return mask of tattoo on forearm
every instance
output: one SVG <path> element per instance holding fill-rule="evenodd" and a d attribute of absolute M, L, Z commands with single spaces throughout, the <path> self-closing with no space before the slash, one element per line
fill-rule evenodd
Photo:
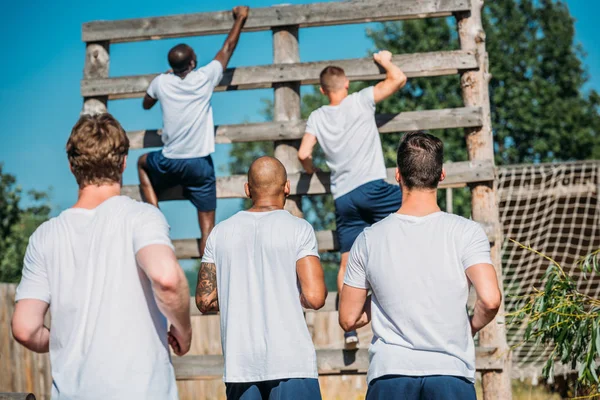
<path fill-rule="evenodd" d="M 216 267 L 214 263 L 203 263 L 201 265 L 198 276 L 198 280 L 195 299 L 196 299 L 196 303 L 200 311 L 204 313 L 211 311 L 218 311 L 217 281 L 216 278 Z"/>

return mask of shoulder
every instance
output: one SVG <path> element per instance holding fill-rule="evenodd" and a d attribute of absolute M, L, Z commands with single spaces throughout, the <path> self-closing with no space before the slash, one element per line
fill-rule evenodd
<path fill-rule="evenodd" d="M 376 235 L 386 231 L 389 226 L 395 225 L 397 221 L 393 213 L 383 219 L 379 221 L 364 229 L 363 232 L 367 235 Z"/>
<path fill-rule="evenodd" d="M 192 73 L 205 75 L 211 75 L 217 73 L 222 73 L 224 70 L 222 64 L 218 61 L 216 60 L 212 60 L 212 61 L 205 65 L 199 68 L 192 72 Z"/>

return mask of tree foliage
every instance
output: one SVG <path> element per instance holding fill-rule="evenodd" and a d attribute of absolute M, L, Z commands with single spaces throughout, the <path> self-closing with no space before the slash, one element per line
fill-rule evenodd
<path fill-rule="evenodd" d="M 497 0 L 486 2 L 483 16 L 491 75 L 490 96 L 496 163 L 502 165 L 522 163 L 593 159 L 600 157 L 600 97 L 595 90 L 584 90 L 589 78 L 582 65 L 583 49 L 575 41 L 574 22 L 565 3 L 557 0 Z M 379 28 L 365 32 L 374 45 L 372 50 L 387 49 L 396 54 L 453 50 L 460 48 L 454 17 L 383 23 Z M 397 113 L 405 111 L 463 107 L 459 76 L 450 76 L 409 79 L 407 86 L 396 95 L 377 105 L 377 113 Z M 244 143 L 234 145 L 230 164 L 232 173 L 245 173 L 251 161 L 259 155 L 272 153 L 272 143 Z M 330 197 L 304 199 L 306 216 L 317 229 L 328 229 L 334 226 L 333 203 Z M 444 140 L 446 161 L 467 161 L 464 129 L 446 129 L 431 132 Z M 395 165 L 395 152 L 401 133 L 382 135 L 382 144 L 387 167 Z M 455 212 L 466 217 L 470 216 L 470 193 L 468 189 L 455 190 L 453 205 Z M 324 104 L 325 99 L 318 91 L 313 90 L 302 97 L 302 114 L 305 119 L 311 111 Z M 322 155 L 317 153 L 314 164 L 326 170 Z M 352 92 L 374 82 L 351 84 Z M 440 205 L 445 208 L 445 200 L 440 192 Z M 272 109 L 271 103 L 266 102 L 267 109 Z"/>
<path fill-rule="evenodd" d="M 516 310 L 508 315 L 511 324 L 526 324 L 524 342 L 533 342 L 537 345 L 550 346 L 552 351 L 542 371 L 545 377 L 553 376 L 555 363 L 559 361 L 578 371 L 578 380 L 584 391 L 598 394 L 600 367 L 597 363 L 600 358 L 600 300 L 592 297 L 578 290 L 576 282 L 557 262 L 527 246 L 514 242 L 521 247 L 544 257 L 550 264 L 545 273 L 543 287 L 534 289 L 532 294 L 524 297 L 522 303 Z M 578 264 L 586 275 L 600 273 L 600 265 L 598 261 L 600 250 L 581 259 Z"/>
<path fill-rule="evenodd" d="M 31 191 L 27 193 L 35 205 L 24 208 L 20 205 L 22 198 L 22 189 L 16 185 L 16 178 L 12 175 L 3 173 L 0 163 L 0 282 L 16 282 L 20 280 L 23 263 L 23 259 L 30 235 L 40 224 L 48 219 L 51 211 L 48 201 L 50 196 L 44 192 Z"/>

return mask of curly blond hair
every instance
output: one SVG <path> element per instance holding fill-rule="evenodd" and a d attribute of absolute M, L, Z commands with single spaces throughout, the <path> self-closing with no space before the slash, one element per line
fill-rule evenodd
<path fill-rule="evenodd" d="M 118 121 L 109 113 L 93 115 L 83 115 L 74 126 L 67 142 L 66 149 L 72 171 L 80 188 L 91 185 L 99 185 L 121 183 L 124 163 L 129 149 L 129 141 L 124 130 Z"/>

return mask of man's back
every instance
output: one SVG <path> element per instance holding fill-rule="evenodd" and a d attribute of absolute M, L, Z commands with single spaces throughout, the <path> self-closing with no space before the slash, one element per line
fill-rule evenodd
<path fill-rule="evenodd" d="M 214 263 L 216 267 L 223 351 L 225 356 L 224 382 L 249 382 L 296 378 L 314 378 L 318 377 L 315 350 L 302 312 L 296 267 L 297 260 L 309 256 L 318 256 L 316 239 L 311 226 L 304 220 L 295 217 L 283 210 L 265 212 L 241 212 L 216 226 L 208 241 L 203 263 Z"/>
<path fill-rule="evenodd" d="M 223 68 L 220 62 L 213 60 L 210 64 L 193 71 L 182 78 L 172 73 L 158 75 L 151 83 L 147 92 L 151 97 L 160 101 L 163 118 L 163 127 L 162 140 L 164 144 L 163 153 L 165 157 L 177 159 L 203 157 L 214 152 L 214 126 L 212 108 L 210 102 L 213 91 L 221 79 L 223 72 Z"/>
<path fill-rule="evenodd" d="M 333 195 L 336 199 L 363 184 L 372 181 L 386 178 L 386 173 L 381 143 L 374 116 L 375 108 L 375 102 L 373 96 L 373 87 L 369 87 L 345 98 L 339 105 L 333 106 L 326 105 L 312 113 L 307 123 L 306 132 L 315 135 L 326 156 L 328 166 L 332 172 L 332 179 L 331 190 Z"/>
<path fill-rule="evenodd" d="M 135 255 L 140 248 L 152 244 L 165 244 L 171 246 L 166 221 L 157 209 L 122 196 L 116 196 L 105 201 L 94 209 L 71 208 L 42 225 L 33 235 L 26 255 L 22 281 L 17 291 L 16 299 L 37 299 L 50 303 L 52 320 L 50 347 L 53 382 L 53 399 L 99 399 L 116 398 L 177 399 L 174 374 L 168 351 L 166 321 L 156 305 L 150 282 L 144 272 L 137 266 Z"/>
<path fill-rule="evenodd" d="M 475 357 L 470 325 L 466 309 L 468 294 L 468 281 L 464 270 L 470 266 L 481 263 L 490 263 L 488 240 L 480 226 L 474 222 L 451 214 L 438 212 L 422 217 L 394 214 L 367 229 L 358 237 L 351 254 L 345 283 L 351 286 L 372 289 L 372 323 L 374 338 L 371 348 L 371 366 L 369 372 L 369 381 L 384 375 L 444 375 L 461 376 L 474 381 Z"/>

